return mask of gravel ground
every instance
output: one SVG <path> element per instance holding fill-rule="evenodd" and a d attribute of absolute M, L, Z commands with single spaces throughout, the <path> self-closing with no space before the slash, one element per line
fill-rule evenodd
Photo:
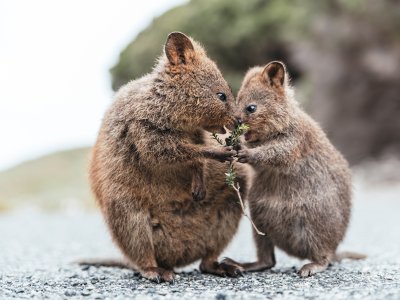
<path fill-rule="evenodd" d="M 341 248 L 366 253 L 370 257 L 364 261 L 345 261 L 339 264 L 335 264 L 325 272 L 306 279 L 299 278 L 295 272 L 305 262 L 289 257 L 281 252 L 277 252 L 277 266 L 268 272 L 247 274 L 238 279 L 222 278 L 201 274 L 197 271 L 198 263 L 179 271 L 175 285 L 164 283 L 158 285 L 145 280 L 132 271 L 113 268 L 80 267 L 71 262 L 84 258 L 101 258 L 119 257 L 119 252 L 112 244 L 100 215 L 96 213 L 71 212 L 52 214 L 43 213 L 30 209 L 0 215 L 0 299 L 17 298 L 45 298 L 58 299 L 62 298 L 119 299 L 131 298 L 144 299 L 200 299 L 205 298 L 222 299 L 400 299 L 400 228 L 399 223 L 400 201 L 400 186 L 366 185 L 359 182 L 356 189 L 352 222 L 346 238 Z M 249 260 L 255 257 L 249 223 L 243 219 L 239 232 L 223 255 L 240 260 Z"/>

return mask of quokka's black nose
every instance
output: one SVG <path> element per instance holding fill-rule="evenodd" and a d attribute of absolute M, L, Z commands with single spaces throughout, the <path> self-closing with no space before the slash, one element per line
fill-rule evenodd
<path fill-rule="evenodd" d="M 235 117 L 236 121 L 236 124 L 234 125 L 241 125 L 243 122 L 241 118 L 239 117 Z"/>

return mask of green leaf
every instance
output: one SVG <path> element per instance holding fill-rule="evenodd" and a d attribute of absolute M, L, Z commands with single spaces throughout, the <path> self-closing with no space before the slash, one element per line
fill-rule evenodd
<path fill-rule="evenodd" d="M 212 133 L 213 140 L 214 138 L 220 145 L 225 146 L 226 146 L 221 138 L 220 139 L 216 133 Z"/>
<path fill-rule="evenodd" d="M 241 124 L 237 126 L 236 126 L 231 135 L 227 138 L 226 139 L 226 144 L 216 133 L 212 133 L 212 138 L 216 140 L 220 145 L 225 146 L 232 146 L 234 147 L 238 145 L 240 141 L 240 136 L 242 135 L 249 130 L 250 127 L 246 124 Z M 234 168 L 233 162 L 231 162 L 228 170 L 226 174 L 225 172 L 226 177 L 225 181 L 229 187 L 233 187 L 235 184 L 236 180 L 236 176 Z"/>

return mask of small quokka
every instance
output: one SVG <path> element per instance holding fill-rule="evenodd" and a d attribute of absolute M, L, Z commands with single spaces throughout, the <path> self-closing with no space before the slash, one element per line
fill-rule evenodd
<path fill-rule="evenodd" d="M 182 33 L 176 32 L 168 36 L 164 49 L 164 53 L 151 73 L 129 83 L 119 90 L 111 107 L 105 115 L 93 152 L 90 168 L 90 179 L 92 188 L 114 240 L 122 251 L 131 267 L 141 272 L 144 277 L 157 282 L 174 280 L 173 268 L 186 265 L 201 259 L 200 271 L 221 275 L 236 276 L 241 274 L 237 266 L 217 263 L 218 257 L 236 232 L 242 213 L 236 193 L 225 184 L 226 161 L 231 160 L 236 151 L 229 149 L 223 149 L 207 140 L 204 130 L 223 133 L 223 126 L 230 126 L 235 122 L 230 104 L 234 101 L 231 90 L 214 62 L 207 57 L 204 49 L 196 42 Z M 238 177 L 244 195 L 246 191 L 245 176 L 238 171 Z"/>
<path fill-rule="evenodd" d="M 237 118 L 251 128 L 245 135 L 245 143 L 237 154 L 238 162 L 250 164 L 255 173 L 248 197 L 251 216 L 256 225 L 266 236 L 254 234 L 257 250 L 258 261 L 251 263 L 237 264 L 247 271 L 261 271 L 275 266 L 274 245 L 291 255 L 303 259 L 309 259 L 312 263 L 305 264 L 299 271 L 300 277 L 306 277 L 326 269 L 330 262 L 344 258 L 361 259 L 363 255 L 349 252 L 336 254 L 336 249 L 343 238 L 349 221 L 351 206 L 351 173 L 347 162 L 330 142 L 317 123 L 300 108 L 290 87 L 285 65 L 275 60 L 264 67 L 256 67 L 249 70 L 245 77 L 237 97 Z M 227 258 L 224 262 L 237 263 Z"/>

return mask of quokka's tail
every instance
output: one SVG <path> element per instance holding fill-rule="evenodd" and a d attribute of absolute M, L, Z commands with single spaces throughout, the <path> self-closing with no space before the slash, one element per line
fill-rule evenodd
<path fill-rule="evenodd" d="M 363 254 L 354 252 L 344 251 L 342 252 L 337 252 L 334 256 L 332 261 L 337 262 L 342 261 L 340 260 L 347 259 L 358 260 L 365 259 L 367 256 Z"/>
<path fill-rule="evenodd" d="M 104 267 L 112 267 L 126 269 L 130 269 L 135 271 L 135 268 L 129 264 L 129 263 L 122 260 L 114 259 L 87 259 L 83 260 L 80 260 L 73 263 L 75 263 L 81 266 L 85 266 Z"/>

